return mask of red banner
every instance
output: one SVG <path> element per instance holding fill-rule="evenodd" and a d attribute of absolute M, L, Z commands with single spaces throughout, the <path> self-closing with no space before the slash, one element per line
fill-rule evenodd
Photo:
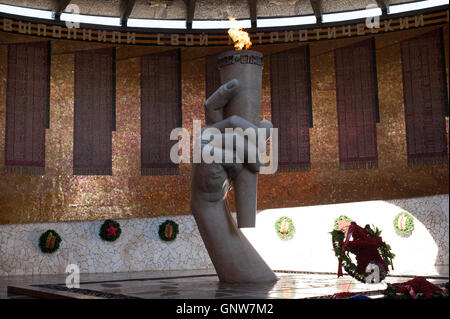
<path fill-rule="evenodd" d="M 406 128 L 408 165 L 428 165 L 448 163 L 445 115 L 445 107 L 448 102 L 446 97 L 447 89 L 445 82 L 445 71 L 443 67 L 442 41 L 439 29 L 402 42 L 401 47 L 403 74 L 403 82 Z"/>
<path fill-rule="evenodd" d="M 377 108 L 377 99 L 376 80 L 374 54 L 375 46 L 371 39 L 340 48 L 334 50 L 335 60 L 336 86 L 339 139 L 339 151 L 340 165 L 341 169 L 372 168 L 377 168 L 377 143 L 376 130 Z"/>
<path fill-rule="evenodd" d="M 271 96 L 272 120 L 275 128 L 278 128 L 279 136 L 279 166 L 278 171 L 310 171 L 310 140 L 309 129 L 312 123 L 310 81 L 309 58 L 309 46 L 303 46 L 291 50 L 285 51 L 272 55 L 270 59 L 271 73 Z"/>
<path fill-rule="evenodd" d="M 169 175 L 178 174 L 178 164 L 174 164 L 170 158 L 170 151 L 172 147 L 177 141 L 170 141 L 170 134 L 173 129 L 181 126 L 181 66 L 179 50 L 171 50 L 160 53 L 145 56 L 141 58 L 141 171 L 142 175 Z"/>
<path fill-rule="evenodd" d="M 12 44 L 8 45 L 8 64 L 6 110 L 6 143 L 5 166 L 6 172 L 25 174 L 45 174 L 45 132 L 49 100 L 49 89 L 50 55 L 48 42 L 37 42 L 35 43 Z"/>
<path fill-rule="evenodd" d="M 115 92 L 114 77 L 114 48 L 101 49 L 77 52 L 75 55 L 75 81 L 74 104 L 74 148 L 73 171 L 74 175 L 112 175 L 112 138 L 114 101 Z"/>

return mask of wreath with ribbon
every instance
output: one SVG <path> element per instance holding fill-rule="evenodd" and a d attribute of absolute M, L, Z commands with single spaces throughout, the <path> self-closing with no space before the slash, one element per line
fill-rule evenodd
<path fill-rule="evenodd" d="M 338 270 L 338 277 L 342 277 L 342 267 L 352 277 L 364 283 L 381 282 L 386 276 L 389 270 L 388 266 L 393 267 L 392 259 L 396 256 L 391 251 L 391 247 L 383 241 L 380 235 L 381 231 L 376 227 L 374 231 L 368 224 L 363 228 L 359 226 L 354 222 L 351 222 L 346 235 L 344 231 L 336 230 L 331 231 L 333 248 L 335 254 L 339 261 Z M 379 272 L 379 280 L 372 281 L 372 273 L 377 265 Z M 350 253 L 354 254 L 356 258 L 357 264 L 355 265 L 350 257 Z"/>
<path fill-rule="evenodd" d="M 295 227 L 293 222 L 291 218 L 284 216 L 278 219 L 275 224 L 275 229 L 279 237 L 284 240 L 287 240 L 292 238 L 295 232 Z"/>
<path fill-rule="evenodd" d="M 408 236 L 411 235 L 414 229 L 414 219 L 409 213 L 405 212 L 400 212 L 395 218 L 393 222 L 394 227 L 398 235 Z"/>
<path fill-rule="evenodd" d="M 43 233 L 40 237 L 39 242 L 39 246 L 42 252 L 45 253 L 53 253 L 59 249 L 60 244 L 62 240 L 58 233 L 56 231 L 52 230 L 47 230 L 47 231 Z"/>
<path fill-rule="evenodd" d="M 177 223 L 171 220 L 166 220 L 165 222 L 159 225 L 159 233 L 158 231 L 160 238 L 164 241 L 172 241 L 176 238 L 179 231 L 179 227 Z"/>
<path fill-rule="evenodd" d="M 114 220 L 108 219 L 102 225 L 100 229 L 99 235 L 103 240 L 112 242 L 113 241 L 117 240 L 120 236 L 121 235 L 121 231 L 120 224 Z"/>

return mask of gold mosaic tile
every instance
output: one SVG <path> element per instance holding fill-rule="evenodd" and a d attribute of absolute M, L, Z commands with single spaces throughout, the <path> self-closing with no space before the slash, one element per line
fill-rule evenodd
<path fill-rule="evenodd" d="M 105 47 L 101 44 L 61 40 L 52 40 L 51 92 L 51 126 L 46 133 L 46 172 L 44 176 L 4 174 L 6 80 L 7 68 L 7 46 L 0 46 L 0 224 L 76 220 L 86 220 L 190 214 L 190 164 L 181 164 L 179 176 L 140 176 L 140 55 L 174 48 L 122 46 L 117 49 L 117 129 L 113 134 L 113 176 L 72 176 L 73 142 L 74 51 Z M 314 126 L 311 130 L 311 171 L 259 176 L 258 209 L 380 199 L 403 198 L 448 193 L 448 166 L 424 167 L 408 167 L 406 163 L 406 139 L 403 103 L 402 76 L 399 41 L 431 29 L 427 28 L 381 35 L 376 37 L 379 99 L 381 121 L 377 125 L 379 168 L 364 170 L 339 170 L 338 137 L 333 48 L 361 40 L 352 39 L 319 42 L 311 45 L 311 72 Z M 230 48 L 183 48 L 182 53 L 182 92 L 183 126 L 192 133 L 192 120 L 204 120 L 203 104 L 205 99 L 204 55 L 225 51 Z M 284 45 L 254 46 L 266 56 L 263 77 L 261 119 L 270 119 L 270 54 L 284 49 L 293 48 L 295 44 Z M 37 40 L 31 37 L 12 35 L 0 32 L 0 42 L 5 43 Z M 448 79 L 448 27 L 445 27 L 445 48 Z M 447 133 L 449 128 L 449 122 L 447 117 Z"/>

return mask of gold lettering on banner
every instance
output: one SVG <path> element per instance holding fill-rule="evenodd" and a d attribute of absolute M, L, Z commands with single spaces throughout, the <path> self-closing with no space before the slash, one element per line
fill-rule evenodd
<path fill-rule="evenodd" d="M 18 27 L 18 32 L 22 34 L 31 34 L 31 23 L 24 23 L 20 21 L 19 20 Z"/>
<path fill-rule="evenodd" d="M 384 32 L 387 32 L 394 31 L 391 26 L 391 24 L 393 20 L 391 19 L 387 20 L 385 20 L 384 23 Z"/>
<path fill-rule="evenodd" d="M 408 17 L 404 17 L 406 18 L 399 18 L 400 28 L 402 30 L 406 28 L 407 29 L 409 28 L 409 24 Z"/>
<path fill-rule="evenodd" d="M 12 20 L 8 19 L 4 19 L 3 22 L 3 30 L 6 31 L 12 31 Z"/>
<path fill-rule="evenodd" d="M 412 28 L 413 24 L 417 28 L 431 24 L 435 24 L 435 20 L 441 24 L 445 13 L 445 20 L 449 23 L 449 10 L 444 11 L 440 11 L 438 16 L 436 13 L 430 14 L 418 14 L 414 16 L 394 18 L 380 21 L 384 24 L 376 27 L 371 27 L 363 23 L 326 27 L 319 27 L 312 29 L 291 29 L 285 30 L 279 29 L 269 32 L 260 32 L 251 34 L 255 43 L 261 44 L 268 43 L 292 43 L 298 41 L 302 42 L 316 40 L 335 39 L 339 37 L 350 37 L 355 35 L 362 36 L 368 34 L 377 34 L 381 32 L 385 33 Z M 125 32 L 119 31 L 99 29 L 67 29 L 61 26 L 41 23 L 35 23 L 4 18 L 0 18 L 1 23 L 0 27 L 2 31 L 31 35 L 42 36 L 50 36 L 58 39 L 62 38 L 62 31 L 64 31 L 64 38 L 77 40 L 92 41 L 92 30 L 96 35 L 96 40 L 100 42 L 122 43 L 122 36 L 125 43 Z M 153 41 L 144 41 L 153 39 L 156 37 L 156 45 L 162 46 L 167 45 L 178 46 L 183 45 L 187 47 L 194 46 L 208 46 L 209 33 L 204 33 L 197 35 L 185 33 L 181 34 L 177 33 L 170 34 L 160 33 L 138 34 L 146 44 L 155 44 Z M 136 32 L 126 32 L 126 44 L 136 44 Z M 232 39 L 226 36 L 227 42 L 225 39 L 217 41 L 220 45 L 232 44 Z M 400 26 L 394 28 L 392 24 Z"/>
<path fill-rule="evenodd" d="M 313 30 L 316 32 L 316 40 L 320 40 L 320 33 L 321 29 L 317 29 Z"/>
<path fill-rule="evenodd" d="M 329 27 L 328 30 L 328 39 L 336 39 L 336 27 Z"/>
<path fill-rule="evenodd" d="M 363 35 L 365 34 L 364 30 L 365 32 L 365 25 L 363 23 L 359 23 L 358 25 L 357 23 L 357 35 Z"/>
<path fill-rule="evenodd" d="M 171 45 L 178 46 L 179 44 L 179 34 L 171 34 L 171 41 L 170 39 Z"/>
<path fill-rule="evenodd" d="M 293 31 L 285 31 L 284 34 L 284 42 L 293 42 L 294 40 L 294 35 Z"/>
<path fill-rule="evenodd" d="M 113 31 L 112 34 L 112 43 L 121 43 L 121 32 L 115 31 Z"/>
<path fill-rule="evenodd" d="M 42 36 L 47 36 L 47 32 L 46 25 L 44 24 L 38 24 L 37 27 L 37 35 L 39 36 L 44 35 Z"/>
<path fill-rule="evenodd" d="M 127 32 L 127 44 L 131 44 L 129 43 L 135 44 L 136 42 L 136 36 L 135 32 Z"/>
<path fill-rule="evenodd" d="M 164 42 L 161 41 L 161 38 L 165 35 L 160 33 L 158 34 L 157 35 L 157 45 L 164 45 Z"/>
<path fill-rule="evenodd" d="M 52 31 L 52 37 L 57 38 L 61 38 L 62 28 L 59 26 L 53 26 Z"/>
<path fill-rule="evenodd" d="M 423 15 L 418 15 L 420 16 L 415 16 L 415 25 L 416 29 L 418 27 L 423 27 L 424 25 L 424 20 Z"/>
<path fill-rule="evenodd" d="M 279 39 L 279 33 L 277 32 L 271 32 L 270 35 L 270 43 L 273 43 L 278 41 Z"/>
<path fill-rule="evenodd" d="M 299 33 L 299 41 L 308 41 L 308 31 L 306 30 L 300 30 Z"/>
<path fill-rule="evenodd" d="M 107 40 L 107 35 L 106 31 L 97 30 L 97 41 L 99 42 L 103 42 L 101 41 L 106 42 Z"/>
<path fill-rule="evenodd" d="M 204 46 L 202 45 L 208 46 L 208 34 L 206 34 L 202 33 L 201 35 L 200 33 L 200 37 L 199 42 L 200 46 Z"/>
<path fill-rule="evenodd" d="M 262 39 L 264 35 L 264 33 L 260 33 L 262 32 L 256 34 L 258 37 L 258 43 L 261 44 L 262 44 Z"/>
<path fill-rule="evenodd" d="M 345 35 L 349 36 L 350 38 L 351 34 L 351 25 L 346 25 L 348 26 L 342 26 L 342 34 Z"/>
<path fill-rule="evenodd" d="M 84 42 L 87 38 L 88 41 L 91 41 L 91 29 L 85 30 L 87 29 L 83 29 L 83 40 Z"/>
<path fill-rule="evenodd" d="M 73 39 L 76 39 L 77 37 L 77 32 L 75 28 L 68 28 L 67 31 L 67 39 L 71 39 L 73 35 Z"/>
<path fill-rule="evenodd" d="M 194 38 L 193 34 L 186 34 L 185 37 L 185 45 L 188 46 L 193 46 L 194 44 Z"/>

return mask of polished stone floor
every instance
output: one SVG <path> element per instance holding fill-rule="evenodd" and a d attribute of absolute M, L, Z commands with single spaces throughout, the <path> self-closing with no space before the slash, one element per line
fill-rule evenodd
<path fill-rule="evenodd" d="M 277 298 L 289 299 L 330 297 L 334 294 L 340 292 L 355 292 L 364 294 L 374 298 L 382 297 L 381 293 L 386 287 L 386 283 L 402 282 L 410 279 L 414 276 L 388 276 L 382 284 L 363 284 L 348 276 L 337 278 L 336 274 L 303 273 L 276 272 L 279 279 L 276 283 L 268 285 L 260 284 L 224 284 L 219 282 L 214 270 L 192 270 L 188 271 L 162 271 L 98 274 L 80 274 L 80 289 L 67 289 L 65 285 L 65 275 L 18 276 L 0 277 L 0 298 L 29 298 L 33 296 L 37 298 L 128 298 L 161 299 L 165 298 L 178 299 L 265 299 Z M 432 277 L 426 277 L 430 281 L 438 285 L 448 282 L 448 270 L 446 276 Z"/>

